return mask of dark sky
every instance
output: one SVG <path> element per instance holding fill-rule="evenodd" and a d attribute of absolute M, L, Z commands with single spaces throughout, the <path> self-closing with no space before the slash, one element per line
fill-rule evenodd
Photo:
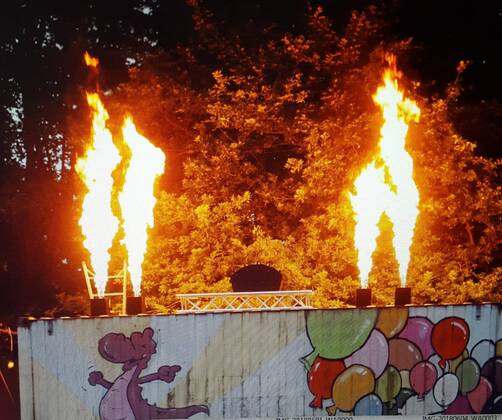
<path fill-rule="evenodd" d="M 419 45 L 423 45 L 422 62 L 417 62 L 424 78 L 430 80 L 435 79 L 441 82 L 451 79 L 454 74 L 454 65 L 461 59 L 473 61 L 470 68 L 466 73 L 465 80 L 469 93 L 469 99 L 474 100 L 502 98 L 502 84 L 499 79 L 502 69 L 501 64 L 498 60 L 499 52 L 499 43 L 502 39 L 502 3 L 486 1 L 444 1 L 423 0 L 411 2 L 401 2 L 395 12 L 395 26 L 397 35 L 406 36 L 412 36 Z"/>
<path fill-rule="evenodd" d="M 436 81 L 439 85 L 454 78 L 456 64 L 461 59 L 473 61 L 465 76 L 466 98 L 472 101 L 495 99 L 502 103 L 502 85 L 500 78 L 502 67 L 499 61 L 500 49 L 499 44 L 502 40 L 502 1 L 439 0 L 391 0 L 379 1 L 357 0 L 310 0 L 313 6 L 321 5 L 338 30 L 342 30 L 352 10 L 363 9 L 373 3 L 385 12 L 385 19 L 389 25 L 389 37 L 402 38 L 413 37 L 415 46 L 424 47 L 415 55 L 413 64 L 424 82 Z M 159 46 L 170 48 L 190 37 L 192 24 L 190 10 L 184 0 L 133 0 L 83 1 L 71 2 L 59 0 L 15 0 L 4 7 L 0 30 L 0 39 L 8 39 L 11 32 L 43 14 L 54 14 L 71 27 L 86 24 L 89 13 L 103 16 L 107 19 L 141 24 L 142 19 L 158 31 Z M 203 0 L 200 2 L 214 12 L 217 18 L 236 28 L 245 30 L 245 25 L 254 22 L 259 25 L 271 24 L 284 31 L 302 32 L 308 2 L 303 0 Z M 138 13 L 134 4 L 154 5 L 154 14 L 149 17 Z M 30 12 L 21 17 L 16 5 L 28 3 Z M 119 44 L 121 37 L 118 33 L 114 40 Z M 102 38 L 111 37 L 103 33 Z"/>
<path fill-rule="evenodd" d="M 381 2 L 357 0 L 321 0 L 312 1 L 311 5 L 321 5 L 332 20 L 336 28 L 343 29 L 352 10 L 363 9 L 373 3 L 387 11 L 386 16 L 389 26 L 389 34 L 397 39 L 412 37 L 416 45 L 423 48 L 416 56 L 416 66 L 424 81 L 436 80 L 440 84 L 455 78 L 455 67 L 459 60 L 472 60 L 471 68 L 466 72 L 466 84 L 468 88 L 470 100 L 502 99 L 502 85 L 500 78 L 502 67 L 499 59 L 500 51 L 499 44 L 502 40 L 502 2 L 492 1 L 455 1 L 449 0 L 391 1 Z M 250 19 L 257 21 L 276 23 L 285 30 L 295 31 L 301 26 L 306 9 L 306 2 L 302 0 L 275 1 L 229 0 L 209 0 L 205 3 L 226 21 L 238 25 Z"/>

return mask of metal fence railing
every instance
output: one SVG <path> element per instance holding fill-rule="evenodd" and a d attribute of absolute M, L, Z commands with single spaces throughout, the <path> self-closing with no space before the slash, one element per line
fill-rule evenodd
<path fill-rule="evenodd" d="M 311 303 L 312 290 L 299 290 L 297 291 L 279 291 L 245 292 L 211 293 L 185 294 L 177 294 L 181 304 L 181 309 L 176 313 L 193 313 L 206 312 L 229 311 L 275 310 L 284 309 L 305 309 L 312 308 Z"/>

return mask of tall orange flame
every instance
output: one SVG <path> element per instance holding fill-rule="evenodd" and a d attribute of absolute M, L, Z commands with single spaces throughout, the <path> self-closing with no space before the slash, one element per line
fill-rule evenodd
<path fill-rule="evenodd" d="M 388 215 L 393 224 L 394 232 L 393 244 L 399 266 L 401 286 L 405 286 L 411 246 L 418 211 L 419 195 L 413 179 L 413 160 L 405 148 L 405 141 L 408 130 L 408 121 L 418 122 L 420 111 L 416 103 L 404 97 L 398 86 L 397 79 L 400 75 L 395 66 L 395 57 L 388 56 L 389 68 L 384 72 L 383 83 L 373 97 L 374 102 L 380 106 L 384 121 L 380 131 L 379 156 L 384 163 L 383 167 L 377 167 L 376 160 L 366 167 L 355 182 L 356 195 L 349 194 L 356 217 L 355 244 L 358 251 L 358 265 L 360 273 L 361 287 L 367 287 L 369 274 L 372 264 L 371 257 L 375 249 L 378 232 L 378 223 L 383 212 Z M 385 174 L 390 178 L 387 185 L 385 178 Z"/>
<path fill-rule="evenodd" d="M 97 93 L 87 93 L 87 101 L 93 111 L 92 134 L 93 141 L 86 152 L 85 157 L 78 160 L 75 168 L 89 190 L 83 200 L 82 215 L 79 221 L 84 237 L 84 245 L 90 253 L 91 264 L 95 273 L 95 284 L 100 297 L 104 296 L 108 275 L 108 267 L 110 259 L 109 250 L 119 227 L 119 221 L 112 212 L 111 203 L 113 191 L 113 172 L 120 163 L 122 158 L 112 139 L 112 133 L 105 127 L 109 116 Z M 138 133 L 131 117 L 126 117 L 122 129 L 123 139 L 131 152 L 123 189 L 119 196 L 125 235 L 124 241 L 128 254 L 128 267 L 135 296 L 139 295 L 141 290 L 142 266 L 147 244 L 148 228 L 153 226 L 153 210 L 156 200 L 154 193 L 154 185 L 156 178 L 164 172 L 165 154 Z M 85 52 L 84 62 L 97 74 L 98 59 Z"/>
<path fill-rule="evenodd" d="M 123 189 L 119 195 L 119 201 L 121 208 L 125 235 L 124 241 L 128 254 L 128 266 L 134 293 L 137 297 L 141 293 L 142 265 L 147 246 L 148 229 L 154 226 L 153 211 L 156 200 L 154 193 L 154 186 L 156 178 L 164 172 L 165 156 L 162 150 L 150 143 L 148 139 L 138 133 L 131 117 L 127 117 L 124 122 L 122 130 L 124 140 L 131 152 L 131 156 L 125 177 L 125 183 Z"/>
<path fill-rule="evenodd" d="M 78 159 L 75 168 L 86 186 L 88 191 L 83 200 L 82 213 L 79 223 L 84 237 L 84 245 L 90 254 L 91 265 L 95 273 L 95 284 L 99 296 L 103 297 L 108 277 L 108 266 L 110 259 L 109 251 L 114 237 L 118 229 L 119 221 L 112 211 L 111 200 L 113 185 L 112 173 L 120 162 L 121 158 L 118 150 L 113 141 L 111 132 L 106 128 L 106 123 L 109 117 L 107 112 L 97 93 L 87 93 L 87 101 L 93 112 L 92 127 L 92 143 L 87 150 L 83 158 Z"/>
<path fill-rule="evenodd" d="M 84 54 L 84 60 L 86 65 L 90 67 L 97 68 L 99 64 L 99 59 L 91 56 L 87 51 Z"/>

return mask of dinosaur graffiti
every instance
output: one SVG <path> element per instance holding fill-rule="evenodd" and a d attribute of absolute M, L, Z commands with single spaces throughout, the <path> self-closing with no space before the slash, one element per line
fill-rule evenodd
<path fill-rule="evenodd" d="M 100 339 L 98 345 L 99 354 L 106 360 L 112 363 L 122 364 L 123 373 L 112 382 L 105 379 L 102 372 L 98 371 L 91 372 L 88 379 L 90 386 L 100 385 L 107 390 L 100 403 L 99 412 L 101 420 L 138 420 L 188 418 L 197 413 L 203 413 L 210 414 L 207 405 L 192 405 L 184 407 L 170 408 L 163 408 L 148 404 L 141 394 L 141 384 L 159 380 L 168 383 L 172 382 L 177 374 L 182 368 L 177 365 L 160 367 L 157 372 L 140 377 L 141 372 L 146 369 L 151 358 L 156 352 L 156 343 L 153 339 L 154 332 L 151 328 L 147 328 L 142 332 L 133 332 L 129 338 L 120 333 L 109 333 Z"/>

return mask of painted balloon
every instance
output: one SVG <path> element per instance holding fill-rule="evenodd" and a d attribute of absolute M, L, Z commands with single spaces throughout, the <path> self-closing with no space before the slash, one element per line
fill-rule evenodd
<path fill-rule="evenodd" d="M 502 339 L 496 342 L 496 356 L 498 356 L 502 357 Z"/>
<path fill-rule="evenodd" d="M 456 317 L 449 317 L 441 320 L 434 327 L 432 333 L 432 344 L 434 349 L 442 358 L 439 363 L 441 367 L 445 368 L 445 361 L 448 360 L 454 359 L 460 355 L 464 350 L 467 344 L 469 337 L 469 326 L 463 319 Z"/>
<path fill-rule="evenodd" d="M 444 412 L 446 414 L 473 414 L 473 411 L 466 396 L 465 395 L 459 394 L 455 399 Z"/>
<path fill-rule="evenodd" d="M 442 360 L 440 356 L 436 354 L 434 354 L 427 360 L 430 362 L 436 367 L 436 370 L 439 376 L 447 372 L 452 372 L 449 368 L 449 363 L 451 363 L 447 361 L 445 362 L 445 366 L 444 368 L 439 365 L 439 362 Z"/>
<path fill-rule="evenodd" d="M 311 343 L 314 348 L 312 353 L 302 359 L 308 371 L 314 362 L 315 358 L 319 355 L 324 358 L 333 359 L 342 359 L 348 356 L 361 347 L 366 341 L 376 323 L 377 311 L 369 309 L 359 309 L 361 310 L 339 311 L 326 311 L 322 310 L 310 311 L 307 314 L 307 332 Z"/>
<path fill-rule="evenodd" d="M 471 358 L 475 359 L 478 362 L 479 366 L 483 366 L 496 352 L 496 347 L 494 342 L 490 340 L 481 340 L 472 348 L 471 353 Z"/>
<path fill-rule="evenodd" d="M 464 395 L 472 391 L 478 386 L 480 378 L 480 368 L 478 364 L 474 359 L 468 358 L 463 361 L 457 368 L 455 372 L 456 375 L 459 380 L 459 386 L 460 390 Z"/>
<path fill-rule="evenodd" d="M 375 379 L 373 374 L 370 369 L 361 365 L 352 365 L 339 375 L 333 384 L 332 397 L 334 404 L 333 406 L 329 407 L 328 412 L 330 414 L 335 413 L 337 408 L 343 411 L 352 411 L 357 401 L 363 397 L 373 392 L 375 387 Z"/>
<path fill-rule="evenodd" d="M 490 381 L 493 386 L 494 392 L 496 394 L 502 394 L 502 357 L 494 357 L 487 361 L 483 367 L 481 371 L 481 375 L 485 377 Z"/>
<path fill-rule="evenodd" d="M 432 363 L 427 361 L 422 361 L 424 362 L 420 362 L 414 366 L 410 373 L 410 383 L 413 390 L 417 393 L 419 398 L 423 399 L 425 394 L 429 392 L 435 384 L 437 377 L 437 372 L 435 367 Z"/>
<path fill-rule="evenodd" d="M 379 311 L 378 319 L 376 325 L 376 329 L 380 330 L 387 338 L 391 338 L 398 334 L 404 327 L 408 318 L 408 308 L 404 307 L 395 307 L 391 308 L 386 308 Z"/>
<path fill-rule="evenodd" d="M 383 410 L 383 406 L 382 402 L 378 396 L 374 394 L 369 394 L 360 399 L 356 404 L 354 408 L 354 416 L 378 416 L 382 415 Z"/>
<path fill-rule="evenodd" d="M 428 359 L 434 352 L 431 341 L 431 337 L 434 324 L 428 319 L 424 317 L 410 317 L 403 331 L 399 335 L 400 338 L 404 338 L 415 344 L 420 350 L 424 359 Z"/>
<path fill-rule="evenodd" d="M 447 370 L 452 373 L 455 373 L 458 366 L 465 360 L 469 358 L 469 354 L 467 350 L 464 350 L 459 356 L 454 359 L 450 360 L 448 363 L 448 368 Z"/>
<path fill-rule="evenodd" d="M 403 369 L 410 370 L 414 365 L 422 360 L 421 352 L 414 344 L 409 341 L 405 339 L 399 338 L 396 338 L 389 340 L 389 364 L 394 366 L 401 371 Z"/>
<path fill-rule="evenodd" d="M 488 401 L 484 407 L 482 412 L 483 414 L 502 413 L 502 395 L 497 395 L 499 396 L 494 396 Z"/>
<path fill-rule="evenodd" d="M 373 330 L 373 331 L 364 345 L 358 350 L 344 360 L 346 366 L 348 367 L 352 365 L 359 364 L 370 368 L 373 372 L 375 377 L 379 377 L 382 373 L 387 365 L 388 361 L 388 345 L 386 337 L 378 330 Z"/>
<path fill-rule="evenodd" d="M 376 389 L 375 391 L 382 401 L 383 402 L 393 402 L 399 393 L 402 386 L 401 377 L 399 372 L 396 368 L 392 366 L 388 366 L 384 373 L 379 377 L 376 383 Z"/>
<path fill-rule="evenodd" d="M 315 360 L 307 374 L 307 381 L 309 389 L 315 398 L 308 404 L 313 408 L 322 408 L 322 400 L 325 399 L 331 398 L 333 384 L 338 375 L 346 368 L 342 360 L 331 360 L 322 358 L 318 356 Z"/>
<path fill-rule="evenodd" d="M 434 386 L 433 392 L 434 398 L 439 405 L 444 407 L 450 405 L 456 398 L 458 394 L 459 387 L 459 383 L 458 379 L 453 373 L 447 373 L 439 378 Z"/>
<path fill-rule="evenodd" d="M 438 413 L 443 411 L 445 407 L 443 407 L 437 404 L 434 398 L 433 392 L 429 392 L 423 399 L 419 398 L 417 394 L 410 390 L 414 394 L 409 398 L 408 398 L 404 406 L 401 410 L 401 414 L 406 414 L 431 413 Z"/>
<path fill-rule="evenodd" d="M 491 384 L 485 377 L 481 376 L 478 386 L 474 390 L 467 394 L 467 397 L 472 408 L 475 413 L 481 413 L 486 403 L 492 395 L 493 389 Z"/>

